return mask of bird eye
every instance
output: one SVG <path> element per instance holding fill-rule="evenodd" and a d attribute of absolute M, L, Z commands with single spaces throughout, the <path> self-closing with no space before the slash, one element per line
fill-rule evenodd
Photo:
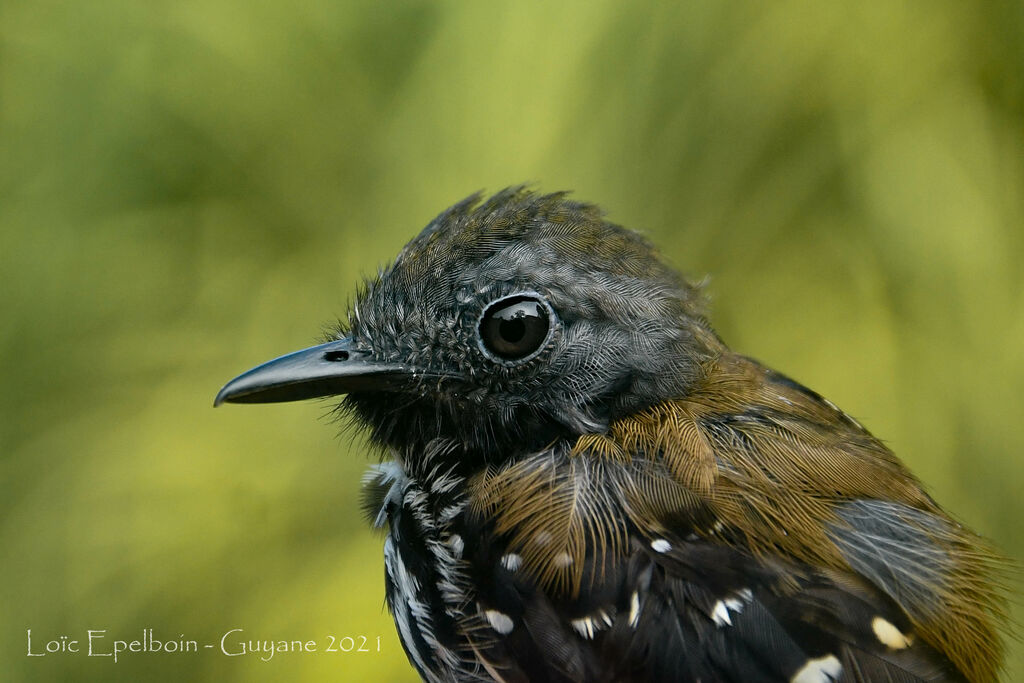
<path fill-rule="evenodd" d="M 484 349 L 500 359 L 510 361 L 522 360 L 538 351 L 547 339 L 550 326 L 550 309 L 535 296 L 529 295 L 516 295 L 495 301 L 486 310 L 479 324 L 479 334 Z"/>

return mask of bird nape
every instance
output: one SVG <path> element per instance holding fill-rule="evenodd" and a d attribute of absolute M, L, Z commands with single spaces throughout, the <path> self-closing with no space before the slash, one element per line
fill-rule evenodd
<path fill-rule="evenodd" d="M 700 290 L 681 278 L 640 235 L 606 221 L 596 206 L 513 187 L 486 199 L 474 194 L 440 214 L 377 277 L 364 283 L 345 323 L 326 343 L 270 361 L 227 383 L 215 402 L 259 403 L 344 395 L 340 408 L 365 426 L 384 459 L 365 478 L 365 502 L 373 524 L 387 529 L 384 551 L 386 600 L 411 663 L 426 681 L 786 681 L 993 681 L 1002 661 L 1000 560 L 980 539 L 944 512 L 896 457 L 861 425 L 814 391 L 727 348 L 708 323 Z"/>

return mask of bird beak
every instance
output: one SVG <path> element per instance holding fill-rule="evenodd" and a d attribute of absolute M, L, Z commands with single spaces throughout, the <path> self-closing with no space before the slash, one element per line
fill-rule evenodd
<path fill-rule="evenodd" d="M 406 383 L 417 374 L 414 369 L 404 365 L 380 363 L 372 360 L 368 352 L 355 347 L 352 338 L 348 337 L 291 353 L 262 364 L 229 381 L 215 397 L 214 407 L 226 402 L 239 403 L 263 403 L 292 401 L 343 394 L 355 391 L 381 391 Z"/>

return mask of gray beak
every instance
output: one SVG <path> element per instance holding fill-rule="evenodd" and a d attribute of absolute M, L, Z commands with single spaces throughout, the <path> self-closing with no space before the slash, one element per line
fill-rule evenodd
<path fill-rule="evenodd" d="M 350 337 L 287 354 L 258 366 L 229 381 L 216 395 L 214 407 L 224 403 L 260 403 L 285 402 L 343 394 L 355 391 L 383 391 L 408 383 L 415 373 L 413 368 L 399 364 L 390 364 L 373 361 L 365 350 L 356 349 Z"/>

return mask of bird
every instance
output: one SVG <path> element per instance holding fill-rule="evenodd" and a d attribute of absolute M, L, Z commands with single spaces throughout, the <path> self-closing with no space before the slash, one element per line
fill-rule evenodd
<path fill-rule="evenodd" d="M 214 403 L 264 403 L 335 397 L 339 413 L 363 428 L 376 461 L 363 480 L 363 504 L 372 525 L 384 531 L 385 598 L 407 658 L 424 681 L 641 681 L 826 683 L 831 682 L 994 681 L 1002 668 L 1005 611 L 1001 556 L 943 509 L 880 439 L 822 395 L 728 347 L 710 324 L 705 286 L 682 277 L 644 236 L 609 221 L 599 206 L 520 185 L 468 197 L 437 215 L 392 261 L 360 285 L 347 315 L 318 345 L 266 362 L 226 383 Z"/>

